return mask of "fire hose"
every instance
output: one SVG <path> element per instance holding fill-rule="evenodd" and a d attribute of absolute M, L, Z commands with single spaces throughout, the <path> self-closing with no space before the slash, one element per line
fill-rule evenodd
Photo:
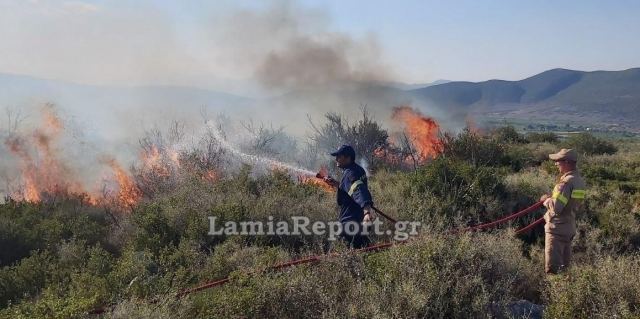
<path fill-rule="evenodd" d="M 378 207 L 372 206 L 372 209 L 379 215 L 383 217 L 392 223 L 395 224 L 397 223 L 397 220 L 387 215 L 377 208 Z"/>
<path fill-rule="evenodd" d="M 539 201 L 533 205 L 518 212 L 508 216 L 495 221 L 466 228 L 461 229 L 453 232 L 456 233 L 465 232 L 469 231 L 470 232 L 479 230 L 493 227 L 511 220 L 528 214 L 543 206 L 543 201 Z M 542 218 L 537 220 L 532 224 L 536 225 L 545 220 Z M 517 233 L 520 231 L 531 229 L 530 228 L 526 228 L 532 225 L 528 225 L 528 226 L 515 232 Z"/>
<path fill-rule="evenodd" d="M 472 232 L 495 227 L 506 222 L 526 215 L 533 212 L 543 206 L 543 201 L 540 201 L 522 210 L 492 222 L 477 225 L 448 232 L 447 234 L 457 234 L 467 232 Z M 260 274 L 269 270 L 274 271 L 278 271 L 299 265 L 319 262 L 323 260 L 340 256 L 339 252 L 329 254 L 317 255 L 290 261 L 283 263 L 274 265 L 260 271 L 254 271 L 253 274 Z M 204 283 L 192 288 L 183 289 L 176 294 L 176 298 L 181 298 L 193 293 L 224 285 L 232 280 L 228 277 L 227 277 Z M 352 250 L 351 252 L 355 254 L 372 252 L 376 252 L 396 245 L 408 243 L 408 241 L 396 242 L 398 243 L 389 242 Z M 539 218 L 532 223 L 515 231 L 515 234 L 522 234 L 527 232 L 544 222 L 544 218 Z M 383 217 L 393 224 L 397 223 L 396 219 L 386 214 L 376 207 L 372 205 L 372 209 L 379 215 Z M 106 311 L 106 307 L 101 307 L 90 311 L 89 314 L 100 314 Z"/>
<path fill-rule="evenodd" d="M 529 214 L 542 206 L 544 202 L 540 201 L 520 211 L 495 221 L 461 229 L 450 233 L 454 234 L 466 232 L 470 232 L 494 227 L 498 225 L 519 217 Z M 331 253 L 333 254 L 317 255 L 308 257 L 301 259 L 294 260 L 269 267 L 267 270 L 282 270 L 293 266 L 317 262 L 326 259 L 341 256 L 337 253 Z M 183 290 L 178 293 L 176 297 L 183 297 L 192 293 L 223 285 L 230 281 L 229 277 L 206 283 L 193 288 Z M 377 251 L 391 247 L 395 245 L 404 244 L 409 241 L 403 241 L 397 243 L 389 242 L 352 250 L 354 254 Z M 544 222 L 544 218 L 540 218 L 532 223 L 515 231 L 516 234 L 526 233 L 540 224 Z M 391 222 L 395 224 L 397 220 L 384 213 L 375 207 L 372 207 L 376 212 Z"/>

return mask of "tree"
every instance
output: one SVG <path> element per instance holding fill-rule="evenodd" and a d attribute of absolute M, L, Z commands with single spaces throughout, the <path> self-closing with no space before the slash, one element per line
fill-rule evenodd
<path fill-rule="evenodd" d="M 351 125 L 342 115 L 335 113 L 327 113 L 325 117 L 327 121 L 323 126 L 317 126 L 310 118 L 309 120 L 314 131 L 311 141 L 319 152 L 329 153 L 335 150 L 344 144 L 351 145 L 356 152 L 357 157 L 362 157 L 371 165 L 375 165 L 377 159 L 375 156 L 375 151 L 389 148 L 388 133 L 375 120 L 371 118 L 365 106 L 361 108 L 362 114 L 362 118 L 357 122 Z"/>

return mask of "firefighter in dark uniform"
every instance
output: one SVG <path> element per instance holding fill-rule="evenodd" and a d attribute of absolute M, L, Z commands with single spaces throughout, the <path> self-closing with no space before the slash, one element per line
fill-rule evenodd
<path fill-rule="evenodd" d="M 369 238 L 363 233 L 365 224 L 373 222 L 373 200 L 368 188 L 366 172 L 362 167 L 355 163 L 355 151 L 350 145 L 343 145 L 336 151 L 330 154 L 336 158 L 336 165 L 343 170 L 343 175 L 339 184 L 333 180 L 329 181 L 333 183 L 337 186 L 337 202 L 340 207 L 339 221 L 342 225 L 341 238 L 345 240 L 352 248 L 360 248 L 368 246 L 370 243 Z"/>

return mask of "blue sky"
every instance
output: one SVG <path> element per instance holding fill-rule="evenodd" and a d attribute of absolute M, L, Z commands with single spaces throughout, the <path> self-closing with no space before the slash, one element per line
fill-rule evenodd
<path fill-rule="evenodd" d="M 372 38 L 380 49 L 380 58 L 392 71 L 394 80 L 409 82 L 428 82 L 440 79 L 479 81 L 494 78 L 515 80 L 555 67 L 585 70 L 617 70 L 640 66 L 640 1 L 497 1 L 336 1 L 303 0 L 289 2 L 295 13 L 304 12 L 297 22 L 311 34 L 316 30 L 339 33 L 363 43 Z M 260 58 L 258 54 L 269 52 L 269 35 L 258 32 L 258 39 L 250 38 L 253 31 L 237 32 L 243 23 L 236 21 L 235 29 L 227 27 L 229 17 L 239 10 L 262 12 L 275 3 L 264 1 L 90 1 L 0 0 L 0 67 L 0 71 L 97 84 L 177 84 L 207 87 L 230 81 L 244 81 L 252 77 L 251 61 Z M 249 43 L 237 44 L 243 36 L 262 45 Z"/>
<path fill-rule="evenodd" d="M 439 78 L 473 80 L 480 80 L 492 78 L 517 79 L 551 68 L 560 67 L 585 70 L 608 69 L 622 69 L 640 66 L 640 1 L 511 1 L 304 1 L 312 5 L 326 5 L 337 28 L 359 33 L 370 31 L 376 32 L 392 60 L 397 61 L 412 79 L 419 79 L 421 74 L 429 79 Z"/>

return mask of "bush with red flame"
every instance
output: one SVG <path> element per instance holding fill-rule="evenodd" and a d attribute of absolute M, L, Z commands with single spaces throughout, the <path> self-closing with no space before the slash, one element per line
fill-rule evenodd
<path fill-rule="evenodd" d="M 443 151 L 443 145 L 440 136 L 440 126 L 435 119 L 431 118 L 408 106 L 399 106 L 394 108 L 391 119 L 403 127 L 404 133 L 393 137 L 392 136 L 390 148 L 379 148 L 374 151 L 374 156 L 394 165 L 412 164 L 419 164 L 436 157 Z M 410 149 L 406 149 L 401 146 L 409 146 Z"/>
<path fill-rule="evenodd" d="M 301 183 L 316 186 L 328 192 L 334 192 L 337 187 L 326 179 L 329 177 L 328 173 L 328 169 L 324 166 L 322 166 L 319 172 L 315 176 L 307 175 L 299 175 L 297 180 Z"/>
<path fill-rule="evenodd" d="M 105 191 L 102 187 L 88 187 L 79 180 L 76 172 L 62 155 L 64 150 L 60 149 L 62 143 L 61 139 L 66 127 L 52 105 L 47 105 L 41 109 L 39 127 L 21 133 L 15 132 L 6 138 L 4 142 L 9 151 L 18 161 L 20 185 L 7 195 L 14 200 L 37 203 L 52 197 L 76 195 L 83 199 L 86 203 L 93 205 L 112 203 L 122 208 L 134 206 L 141 199 L 142 195 L 132 175 L 116 160 L 110 157 L 105 160 L 100 161 L 101 166 L 109 171 L 103 178 L 103 184 L 115 185 L 115 189 Z"/>

